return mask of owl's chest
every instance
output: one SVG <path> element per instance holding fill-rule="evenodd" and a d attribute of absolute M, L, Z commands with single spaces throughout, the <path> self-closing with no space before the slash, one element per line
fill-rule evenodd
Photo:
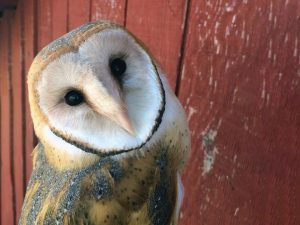
<path fill-rule="evenodd" d="M 66 225 L 83 224 L 91 225 L 112 224 L 122 224 L 126 225 L 145 224 L 169 224 L 173 213 L 176 200 L 176 171 L 172 157 L 171 151 L 169 149 L 153 151 L 138 157 L 126 157 L 117 160 L 112 158 L 108 158 L 101 160 L 90 167 L 76 172 L 69 171 L 61 172 L 56 170 L 49 165 L 41 148 L 37 153 L 37 162 L 28 187 L 20 221 L 20 224 L 62 224 Z"/>
<path fill-rule="evenodd" d="M 75 213 L 78 223 L 86 220 L 91 224 L 168 224 L 170 220 L 176 200 L 175 191 L 175 175 L 168 166 L 168 158 L 166 154 L 159 154 L 150 158 L 130 158 L 118 161 L 112 161 L 98 171 L 87 175 L 82 181 L 80 198 L 77 203 Z M 84 212 L 84 215 L 79 212 Z"/>

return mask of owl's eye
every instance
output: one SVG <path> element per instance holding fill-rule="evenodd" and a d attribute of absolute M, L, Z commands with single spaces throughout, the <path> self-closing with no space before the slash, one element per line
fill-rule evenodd
<path fill-rule="evenodd" d="M 72 106 L 76 106 L 80 104 L 84 101 L 84 97 L 82 93 L 80 91 L 76 90 L 72 90 L 70 91 L 66 94 L 64 98 L 65 98 L 65 102 L 69 105 Z"/>
<path fill-rule="evenodd" d="M 125 72 L 126 70 L 126 63 L 123 59 L 119 58 L 113 58 L 115 59 L 111 60 L 109 65 L 110 67 L 110 69 L 113 75 L 118 79 L 120 79 Z"/>

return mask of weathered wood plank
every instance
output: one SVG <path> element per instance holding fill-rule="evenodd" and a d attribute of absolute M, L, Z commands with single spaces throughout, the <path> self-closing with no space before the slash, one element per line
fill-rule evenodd
<path fill-rule="evenodd" d="M 187 111 L 193 139 L 193 151 L 184 178 L 186 195 L 180 224 L 205 224 L 209 225 L 224 224 L 300 224 L 300 190 L 299 186 L 300 168 L 300 144 L 299 140 L 300 128 L 300 78 L 299 73 L 300 51 L 299 0 L 212 1 L 200 1 L 192 0 L 190 10 L 187 35 L 179 96 Z"/>
<path fill-rule="evenodd" d="M 300 224 L 299 159 L 300 107 L 299 70 L 300 58 L 299 29 L 300 7 L 297 0 L 211 1 L 191 0 L 187 37 L 185 46 L 179 95 L 186 108 L 193 135 L 193 150 L 191 159 L 184 178 L 186 195 L 180 224 Z M 144 41 L 162 64 L 168 75 L 174 89 L 180 60 L 183 27 L 187 1 L 146 1 L 128 0 L 128 6 L 125 1 L 102 1 L 96 0 L 78 1 L 60 1 L 26 0 L 24 15 L 24 53 L 25 67 L 27 72 L 37 48 L 40 49 L 54 39 L 66 32 L 68 26 L 72 29 L 91 19 L 110 19 L 119 23 L 126 23 L 129 29 Z M 19 150 L 20 143 L 13 143 L 10 135 L 13 128 L 14 140 L 19 136 L 17 128 L 19 119 L 17 111 L 11 114 L 11 100 L 15 109 L 21 106 L 16 105 L 19 94 L 17 77 L 13 76 L 13 96 L 10 91 L 9 70 L 0 69 L 1 135 L 0 141 L 1 151 L 1 224 L 13 224 L 14 215 L 13 206 L 13 181 L 16 185 L 16 202 L 18 206 L 19 193 L 17 165 L 19 152 L 14 150 L 13 161 L 11 155 L 12 146 Z M 27 180 L 31 171 L 31 153 L 34 141 L 28 104 L 26 103 L 26 132 L 26 174 Z M 8 44 L 10 40 L 19 42 L 2 35 L 8 33 L 8 26 L 2 26 L 9 21 L 6 14 L 1 26 L 0 37 L 0 58 L 1 68 L 8 68 Z M 38 17 L 36 17 L 35 5 L 38 1 Z M 14 75 L 20 64 L 14 63 L 17 67 L 12 69 Z M 35 22 L 37 26 L 37 40 L 35 33 Z M 15 118 L 12 125 L 11 117 Z M 125 12 L 127 6 L 127 17 Z"/>
<path fill-rule="evenodd" d="M 23 201 L 24 189 L 24 177 L 25 173 L 23 165 L 24 151 L 23 147 L 24 139 L 24 127 L 25 129 L 23 106 L 24 94 L 23 85 L 25 81 L 23 74 L 23 50 L 21 40 L 22 42 L 22 11 L 22 7 L 18 7 L 15 13 L 12 24 L 12 47 L 11 52 L 12 72 L 11 76 L 12 90 L 12 101 L 13 113 L 12 117 L 13 123 L 13 136 L 10 138 L 13 138 L 13 149 L 12 153 L 13 157 L 14 177 L 15 205 L 16 217 L 16 221 L 18 220 Z"/>
<path fill-rule="evenodd" d="M 167 75 L 171 85 L 175 89 L 177 77 L 179 59 L 181 54 L 181 46 L 186 10 L 186 0 L 174 0 L 166 1 L 156 0 L 152 1 L 142 0 L 128 0 L 126 24 L 126 27 L 144 42 L 151 51 L 157 60 L 159 61 Z"/>
<path fill-rule="evenodd" d="M 107 0 L 91 0 L 91 20 L 93 21 L 97 20 L 104 19 L 110 20 L 122 25 L 124 25 L 125 20 L 126 0 L 113 1 Z"/>
<path fill-rule="evenodd" d="M 68 16 L 68 30 L 71 30 L 78 27 L 79 26 L 90 21 L 90 0 L 71 0 L 73 1 L 69 1 Z"/>
<path fill-rule="evenodd" d="M 37 22 L 36 9 L 35 10 L 36 4 L 36 0 L 26 0 L 26 4 L 24 4 L 24 19 L 23 17 L 24 23 L 24 63 L 25 67 L 24 72 L 25 80 L 27 80 L 27 75 L 31 64 L 34 57 L 36 53 L 37 44 L 36 31 L 37 33 L 36 26 Z M 28 183 L 32 168 L 32 159 L 31 154 L 35 143 L 34 139 L 33 126 L 30 111 L 29 103 L 28 98 L 27 82 L 24 82 L 25 96 L 25 119 L 26 123 L 25 128 L 25 149 L 26 179 L 26 184 Z"/>
<path fill-rule="evenodd" d="M 12 104 L 11 81 L 11 22 L 13 13 L 9 11 L 6 11 L 2 19 L 1 37 L 2 47 L 0 52 L 2 65 L 0 72 L 1 86 L 0 90 L 1 96 L 1 208 L 2 212 L 1 217 L 1 224 L 15 224 L 14 201 L 13 168 L 12 149 Z"/>
<path fill-rule="evenodd" d="M 52 39 L 54 40 L 63 35 L 67 32 L 68 26 L 68 0 L 52 0 Z"/>
<path fill-rule="evenodd" d="M 48 44 L 52 41 L 52 22 L 53 24 L 52 17 L 52 1 L 37 0 L 37 22 L 38 20 L 37 27 L 37 50 L 39 51 Z"/>

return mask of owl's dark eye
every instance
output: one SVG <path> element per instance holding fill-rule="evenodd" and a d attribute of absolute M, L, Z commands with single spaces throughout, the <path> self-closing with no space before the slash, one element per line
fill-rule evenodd
<path fill-rule="evenodd" d="M 121 58 L 115 58 L 111 60 L 109 65 L 110 67 L 110 69 L 113 75 L 118 79 L 120 79 L 125 72 L 127 67 L 126 62 Z"/>
<path fill-rule="evenodd" d="M 76 90 L 72 90 L 70 91 L 66 94 L 64 98 L 65 98 L 65 102 L 69 105 L 72 106 L 76 106 L 80 104 L 84 101 L 84 97 L 82 93 L 80 91 Z"/>

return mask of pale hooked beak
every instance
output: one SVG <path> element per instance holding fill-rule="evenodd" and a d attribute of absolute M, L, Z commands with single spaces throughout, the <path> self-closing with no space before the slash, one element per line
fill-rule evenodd
<path fill-rule="evenodd" d="M 129 116 L 128 111 L 126 108 L 122 110 L 116 113 L 115 112 L 114 118 L 109 117 L 115 122 L 132 135 L 134 136 L 135 135 L 135 131 Z"/>
<path fill-rule="evenodd" d="M 120 106 L 120 104 L 116 105 L 119 107 L 100 106 L 99 108 L 99 104 L 91 104 L 91 105 L 95 112 L 96 112 L 101 115 L 105 116 L 116 123 L 117 124 L 132 135 L 134 136 L 135 134 L 135 130 L 131 121 L 129 115 L 127 108 L 122 105 L 124 105 L 123 102 Z M 115 105 L 118 103 L 114 102 L 112 103 L 116 103 L 111 105 Z"/>
<path fill-rule="evenodd" d="M 84 92 L 86 95 L 86 100 L 93 110 L 99 114 L 105 116 L 117 124 L 124 129 L 129 133 L 134 136 L 135 134 L 135 130 L 133 125 L 130 119 L 128 111 L 125 103 L 120 94 L 118 87 L 114 82 L 110 82 L 110 87 L 106 88 L 99 82 L 100 81 L 93 76 L 89 79 L 85 80 L 85 87 L 89 87 L 84 90 Z"/>
<path fill-rule="evenodd" d="M 89 104 L 94 111 L 101 115 L 105 116 L 111 120 L 113 121 L 132 135 L 134 136 L 135 134 L 135 130 L 133 125 L 130 119 L 129 114 L 124 102 L 123 101 L 120 103 L 112 98 L 108 97 L 104 99 L 99 98 L 97 99 L 96 93 L 93 93 L 93 99 L 87 99 L 88 104 Z"/>

